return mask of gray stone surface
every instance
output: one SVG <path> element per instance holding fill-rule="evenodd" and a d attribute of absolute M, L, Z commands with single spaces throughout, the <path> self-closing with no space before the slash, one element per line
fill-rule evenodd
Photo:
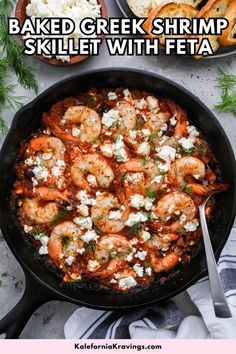
<path fill-rule="evenodd" d="M 205 60 L 197 61 L 190 58 L 157 56 L 159 57 L 109 57 L 106 46 L 103 44 L 99 57 L 93 57 L 77 65 L 70 67 L 52 67 L 38 61 L 34 58 L 29 58 L 28 62 L 34 69 L 38 79 L 40 92 L 44 91 L 49 86 L 62 79 L 81 72 L 91 69 L 109 67 L 126 67 L 144 69 L 155 72 L 174 80 L 191 91 L 197 96 L 211 109 L 219 100 L 220 94 L 215 81 L 218 69 L 231 63 L 231 71 L 236 73 L 236 62 L 235 57 L 215 60 Z M 36 311 L 22 333 L 21 338 L 63 338 L 63 327 L 66 320 L 75 309 L 75 305 L 70 304 L 63 302 L 52 302 L 46 304 Z M 0 241 L 0 319 L 15 305 L 22 295 L 24 287 L 24 276 L 22 271 L 4 241 Z M 236 120 L 231 114 L 216 114 L 217 118 L 225 130 L 231 142 L 236 153 Z M 196 309 L 192 307 L 191 303 L 184 292 L 176 300 L 179 306 L 183 308 L 186 313 L 196 313 Z M 17 89 L 17 94 L 24 97 L 23 101 L 26 103 L 35 97 L 34 93 L 26 92 L 19 85 Z M 110 16 L 120 16 L 120 13 L 113 0 L 106 0 Z M 10 125 L 14 113 L 11 109 L 3 114 Z"/>

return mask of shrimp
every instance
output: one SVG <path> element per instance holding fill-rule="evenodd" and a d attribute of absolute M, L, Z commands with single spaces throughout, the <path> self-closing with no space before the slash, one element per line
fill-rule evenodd
<path fill-rule="evenodd" d="M 115 233 L 119 232 L 123 230 L 125 226 L 125 222 L 128 218 L 129 212 L 129 208 L 128 208 L 122 207 L 116 198 L 112 194 L 108 193 L 103 193 L 97 197 L 96 201 L 96 205 L 91 208 L 91 216 L 95 225 L 101 229 L 105 233 Z M 118 214 L 118 218 L 116 220 L 116 216 L 113 218 L 109 211 L 112 209 L 119 209 L 114 213 Z"/>
<path fill-rule="evenodd" d="M 75 257 L 77 254 L 77 249 L 83 248 L 83 242 L 80 238 L 83 233 L 81 229 L 75 224 L 72 222 L 68 221 L 62 223 L 58 225 L 53 229 L 49 238 L 48 246 L 49 256 L 56 262 L 62 262 L 62 258 L 72 256 Z"/>
<path fill-rule="evenodd" d="M 58 204 L 54 202 L 43 203 L 39 198 L 32 198 L 34 199 L 25 198 L 22 203 L 22 207 L 21 205 L 22 210 L 29 219 L 39 224 L 49 223 L 51 222 L 57 217 L 59 209 Z"/>
<path fill-rule="evenodd" d="M 44 166 L 48 168 L 51 168 L 56 164 L 57 160 L 64 160 L 65 149 L 66 150 L 65 146 L 61 140 L 55 137 L 44 136 L 41 136 L 34 138 L 30 141 L 29 146 L 30 152 L 32 149 L 34 153 L 37 152 L 37 157 L 39 152 L 41 157 L 44 162 Z"/>
<path fill-rule="evenodd" d="M 99 136 L 101 131 L 101 121 L 100 117 L 97 112 L 85 106 L 72 106 L 67 109 L 59 125 L 55 120 L 45 113 L 43 119 L 45 124 L 47 124 L 54 134 L 56 136 L 62 139 L 73 142 L 83 144 L 93 143 Z M 63 124 L 76 125 L 81 124 L 77 127 L 76 126 L 72 127 L 72 132 L 67 132 L 60 126 Z M 78 128 L 76 129 L 73 130 L 73 128 Z"/>
<path fill-rule="evenodd" d="M 78 159 L 71 167 L 71 177 L 75 185 L 83 189 L 90 190 L 91 188 L 88 182 L 85 178 L 85 175 L 89 173 L 94 175 L 96 177 L 97 183 L 101 188 L 108 188 L 112 183 L 114 178 L 114 174 L 112 169 L 106 159 L 96 154 L 85 154 Z"/>
<path fill-rule="evenodd" d="M 152 112 L 152 111 L 146 116 L 147 118 L 147 120 L 144 125 L 145 128 L 150 130 L 152 133 L 156 133 L 160 132 L 163 125 L 169 121 L 170 117 L 170 116 L 169 112 L 158 112 L 160 113 Z"/>
<path fill-rule="evenodd" d="M 117 270 L 122 268 L 126 266 L 125 259 L 132 249 L 132 245 L 130 243 L 125 237 L 118 234 L 108 234 L 101 237 L 98 241 L 95 249 L 94 256 L 97 261 L 100 265 L 100 268 L 91 274 L 91 276 L 98 276 L 102 278 L 106 278 L 113 274 Z"/>
<path fill-rule="evenodd" d="M 164 272 L 168 272 L 180 262 L 180 258 L 174 253 L 170 253 L 168 254 L 162 258 L 158 258 L 154 255 L 152 253 L 151 258 L 151 265 L 153 269 L 156 273 Z"/>
<path fill-rule="evenodd" d="M 191 197 L 184 193 L 179 191 L 177 192 L 173 192 L 166 195 L 159 200 L 154 211 L 155 215 L 160 219 L 160 223 L 153 223 L 150 227 L 154 229 L 158 227 L 171 232 L 176 232 L 180 228 L 186 223 L 193 220 L 195 218 L 197 210 L 195 205 Z M 179 220 L 175 221 L 171 224 L 166 226 L 165 225 L 171 218 L 179 215 Z"/>
<path fill-rule="evenodd" d="M 177 185 L 182 186 L 185 184 L 185 178 L 187 175 L 191 175 L 196 178 L 196 179 L 201 180 L 205 177 L 206 171 L 205 166 L 203 162 L 197 158 L 191 156 L 187 156 L 176 160 L 176 161 L 172 163 L 171 167 L 168 173 L 167 180 L 168 178 L 169 183 Z"/>
<path fill-rule="evenodd" d="M 124 202 L 129 195 L 136 193 L 145 194 L 148 189 L 151 193 L 152 192 L 158 191 L 161 186 L 162 181 L 156 181 L 155 177 L 162 175 L 159 168 L 155 161 L 150 159 L 147 163 L 144 163 L 142 159 L 134 158 L 124 163 L 118 168 L 117 173 L 117 177 L 115 181 L 114 180 L 114 185 L 120 200 Z M 137 173 L 141 174 L 142 172 L 141 178 L 135 179 Z M 121 185 L 125 186 L 125 190 L 121 188 Z"/>
<path fill-rule="evenodd" d="M 194 194 L 206 197 L 217 193 L 226 191 L 229 187 L 229 185 L 224 183 L 216 183 L 209 185 L 201 185 L 196 183 L 192 183 L 187 185 L 191 188 L 191 192 Z"/>
<path fill-rule="evenodd" d="M 32 188 L 25 186 L 24 188 L 20 188 L 16 190 L 17 195 L 22 195 L 28 197 L 32 197 L 40 199 L 38 200 L 51 201 L 61 202 L 63 201 L 69 203 L 70 203 L 69 199 L 67 196 L 67 191 L 65 191 L 61 192 L 53 188 L 43 186 L 35 187 L 32 191 Z"/>
<path fill-rule="evenodd" d="M 120 118 L 118 122 L 119 132 L 125 132 L 134 129 L 136 125 L 137 118 L 136 111 L 133 105 L 132 105 L 125 101 L 120 101 L 119 103 L 118 101 L 116 108 L 119 112 Z"/>
<path fill-rule="evenodd" d="M 164 251 L 164 252 L 168 250 L 172 241 L 176 241 L 179 237 L 179 235 L 174 233 L 168 233 L 164 234 L 160 233 L 158 234 L 153 234 L 151 239 L 150 239 L 145 243 L 145 247 L 149 248 L 153 250 L 159 250 Z"/>

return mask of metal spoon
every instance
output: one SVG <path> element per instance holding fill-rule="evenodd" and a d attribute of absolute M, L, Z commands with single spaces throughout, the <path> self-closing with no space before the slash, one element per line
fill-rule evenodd
<path fill-rule="evenodd" d="M 216 263 L 208 230 L 205 213 L 205 207 L 208 201 L 212 195 L 208 196 L 199 206 L 200 221 L 202 230 L 205 249 L 209 278 L 212 297 L 214 309 L 216 317 L 223 318 L 231 318 L 232 316 L 231 312 L 227 303 L 227 302 L 219 275 Z"/>

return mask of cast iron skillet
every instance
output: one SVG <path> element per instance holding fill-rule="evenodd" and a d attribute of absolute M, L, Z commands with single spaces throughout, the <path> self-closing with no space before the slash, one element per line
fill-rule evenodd
<path fill-rule="evenodd" d="M 236 45 L 233 45 L 229 46 L 221 46 L 219 50 L 215 53 L 213 55 L 207 56 L 203 58 L 204 60 L 215 59 L 230 56 L 236 54 Z M 137 18 L 130 8 L 126 0 L 115 0 L 117 5 L 124 16 L 124 17 L 131 18 Z M 189 57 L 193 59 L 190 55 Z M 188 56 L 183 56 L 186 57 Z"/>
<path fill-rule="evenodd" d="M 216 210 L 221 211 L 220 222 L 214 223 L 210 226 L 210 232 L 216 257 L 218 257 L 229 235 L 235 216 L 236 197 L 235 192 L 236 170 L 233 152 L 227 137 L 217 120 L 204 104 L 184 88 L 161 76 L 140 70 L 113 68 L 88 72 L 59 82 L 47 90 L 30 103 L 17 112 L 3 146 L 0 155 L 0 224 L 5 240 L 24 270 L 26 281 L 26 288 L 23 297 L 13 310 L 0 321 L 0 333 L 6 332 L 8 338 L 17 338 L 31 315 L 43 303 L 52 300 L 63 300 L 96 309 L 125 310 L 153 303 L 166 301 L 188 287 L 206 274 L 206 265 L 204 252 L 201 246 L 189 265 L 183 266 L 161 286 L 156 284 L 144 289 L 138 289 L 123 293 L 116 292 L 93 285 L 83 286 L 77 289 L 62 285 L 61 281 L 54 273 L 47 269 L 43 263 L 35 257 L 34 250 L 29 248 L 24 242 L 16 223 L 16 217 L 11 210 L 10 200 L 12 185 L 14 181 L 14 166 L 16 162 L 19 144 L 30 135 L 32 131 L 36 130 L 39 126 L 42 113 L 48 110 L 56 100 L 75 95 L 92 87 L 116 87 L 120 86 L 150 91 L 160 96 L 165 96 L 174 100 L 184 109 L 188 112 L 188 116 L 196 126 L 202 130 L 212 145 L 217 158 L 222 168 L 223 180 L 231 185 L 227 192 L 217 195 L 217 206 Z"/>

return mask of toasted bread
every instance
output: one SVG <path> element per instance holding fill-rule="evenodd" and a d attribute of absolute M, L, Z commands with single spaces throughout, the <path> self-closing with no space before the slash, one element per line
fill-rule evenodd
<path fill-rule="evenodd" d="M 233 0 L 229 6 L 226 12 L 224 17 L 228 20 L 229 23 L 228 28 L 225 29 L 222 33 L 218 40 L 222 46 L 233 45 L 235 45 L 236 43 L 236 0 Z"/>
<path fill-rule="evenodd" d="M 151 10 L 152 6 L 152 0 L 127 0 L 127 3 L 133 13 L 138 17 L 147 17 L 150 10 Z"/>
<path fill-rule="evenodd" d="M 199 12 L 197 16 L 199 18 L 206 18 L 204 19 L 213 18 L 223 18 L 231 1 L 232 0 L 209 0 L 206 4 Z M 200 43 L 206 37 L 209 41 L 211 45 L 213 52 L 215 52 L 219 49 L 220 45 L 219 41 L 218 40 L 218 35 L 207 35 L 203 36 L 192 36 L 192 38 L 198 38 Z M 201 56 L 196 55 L 195 58 L 200 58 Z"/>
<path fill-rule="evenodd" d="M 167 35 L 155 36 L 151 33 L 152 29 L 152 24 L 153 20 L 157 17 L 164 18 L 173 18 L 177 17 L 188 18 L 190 19 L 197 16 L 198 11 L 192 6 L 184 3 L 170 3 L 160 7 L 158 7 L 151 11 L 144 25 L 144 29 L 147 31 L 149 39 L 150 38 L 158 37 L 161 45 L 165 45 L 165 39 L 168 38 L 181 38 L 185 37 L 183 35 L 179 36 L 175 35 Z"/>
<path fill-rule="evenodd" d="M 197 7 L 203 0 L 172 0 L 152 0 L 152 9 L 154 9 L 154 8 L 166 5 L 166 4 L 174 2 L 175 3 L 184 3 L 192 6 L 197 8 Z"/>

